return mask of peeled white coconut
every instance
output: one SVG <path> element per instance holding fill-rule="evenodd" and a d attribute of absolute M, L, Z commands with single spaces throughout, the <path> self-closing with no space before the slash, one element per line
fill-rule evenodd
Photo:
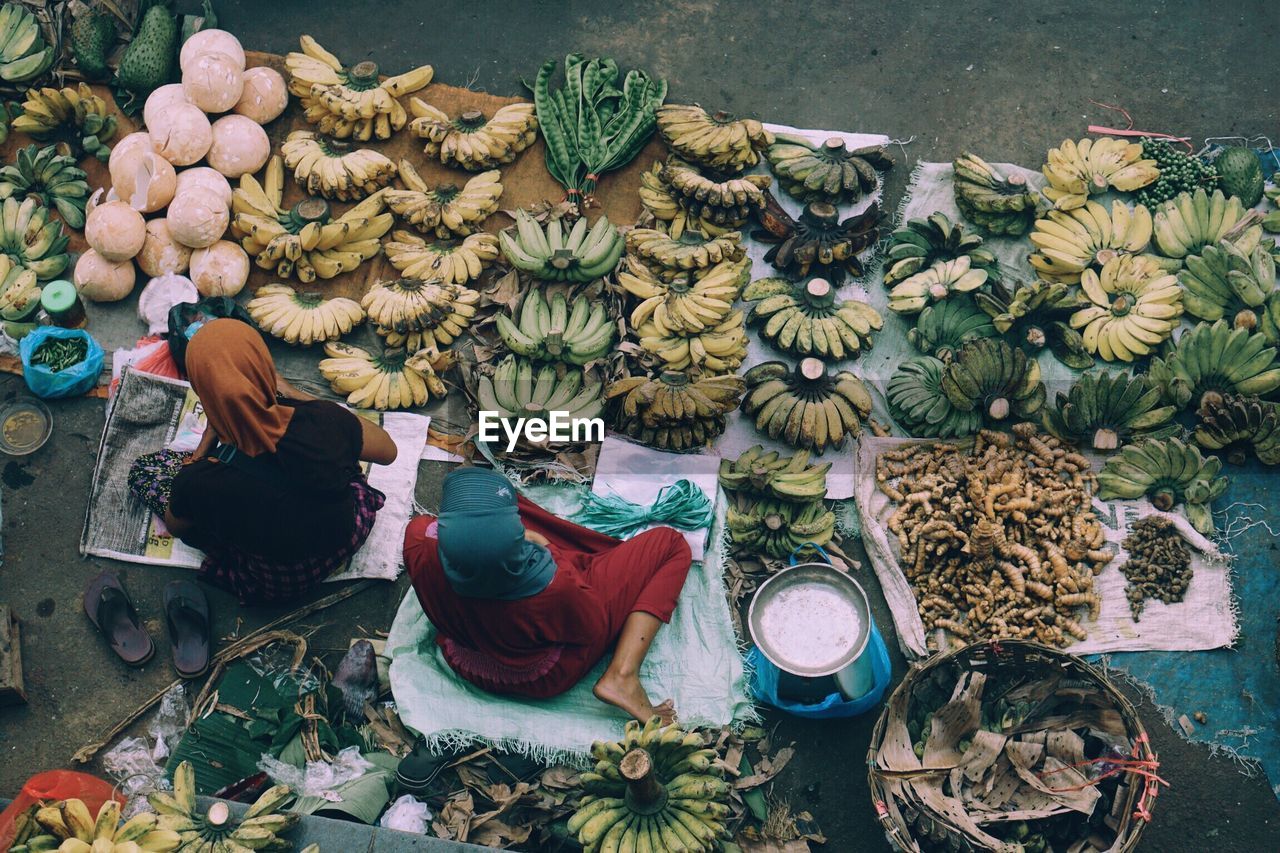
<path fill-rule="evenodd" d="M 239 244 L 223 240 L 215 243 L 207 248 L 194 250 L 191 258 L 190 277 L 203 296 L 235 296 L 243 289 L 249 274 L 249 257 Z"/>
<path fill-rule="evenodd" d="M 170 310 L 174 305 L 186 302 L 196 302 L 199 298 L 199 293 L 194 284 L 186 277 L 178 274 L 169 273 L 153 277 L 142 290 L 138 299 L 138 317 L 148 324 L 149 333 L 153 335 L 168 333 L 168 317 Z"/>
<path fill-rule="evenodd" d="M 180 52 L 180 68 L 184 73 L 190 64 L 199 56 L 211 53 L 222 53 L 233 59 L 238 65 L 238 70 L 244 71 L 246 60 L 244 50 L 238 38 L 228 31 L 217 29 L 206 29 L 193 34 L 184 42 Z"/>
<path fill-rule="evenodd" d="M 258 123 L 242 115 L 233 114 L 221 118 L 213 123 L 213 143 L 207 155 L 208 164 L 227 178 L 237 178 L 244 174 L 256 172 L 264 166 L 270 156 L 271 146 L 266 133 Z"/>
<path fill-rule="evenodd" d="M 197 188 L 213 192 L 223 199 L 227 207 L 231 207 L 233 195 L 232 187 L 226 178 L 215 169 L 205 166 L 183 170 L 177 174 L 177 185 L 175 195 L 181 194 L 188 189 Z"/>
<path fill-rule="evenodd" d="M 191 103 L 208 113 L 221 113 L 230 110 L 240 99 L 243 87 L 243 63 L 237 64 L 233 58 L 221 53 L 209 53 L 197 56 L 183 72 L 183 89 Z"/>
<path fill-rule="evenodd" d="M 113 155 L 109 168 L 113 189 L 118 197 L 140 212 L 147 213 L 162 209 L 172 200 L 176 187 L 176 174 L 172 165 L 162 156 L 149 148 L 150 141 L 147 149 L 137 148 L 116 161 Z"/>
<path fill-rule="evenodd" d="M 165 111 L 174 106 L 182 104 L 190 104 L 181 83 L 164 84 L 152 91 L 146 100 L 143 110 L 143 121 L 147 128 L 153 129 Z"/>
<path fill-rule="evenodd" d="M 199 188 L 191 188 L 186 192 L 175 195 L 168 207 L 166 216 L 170 233 L 176 241 L 194 249 L 210 246 L 221 238 L 229 225 L 229 211 L 220 196 L 213 192 Z"/>
<path fill-rule="evenodd" d="M 188 166 L 202 159 L 212 143 L 212 128 L 207 116 L 200 108 L 192 104 L 184 103 L 171 105 L 148 126 L 151 139 L 157 151 L 174 166 Z"/>
<path fill-rule="evenodd" d="M 140 131 L 126 135 L 112 146 L 108 162 L 108 169 L 114 169 L 117 164 L 135 153 L 142 151 L 154 151 L 154 146 L 148 131 Z"/>
<path fill-rule="evenodd" d="M 288 101 L 288 90 L 287 85 L 281 74 L 269 67 L 254 67 L 243 72 L 243 87 L 240 99 L 233 107 L 235 113 L 246 116 L 259 124 L 265 124 L 277 118 L 286 108 Z"/>
<path fill-rule="evenodd" d="M 146 235 L 146 224 L 141 214 L 123 201 L 111 201 L 99 205 L 87 216 L 84 231 L 85 238 L 90 247 L 108 261 L 116 262 L 130 260 L 142 249 Z"/>
<path fill-rule="evenodd" d="M 74 270 L 73 281 L 79 293 L 86 299 L 96 302 L 112 302 L 121 300 L 131 292 L 135 282 L 135 271 L 133 263 L 129 260 L 119 261 L 110 261 L 92 249 L 88 249 L 80 258 Z"/>
<path fill-rule="evenodd" d="M 174 240 L 167 218 L 159 218 L 148 221 L 145 228 L 146 236 L 141 249 L 136 257 L 138 265 L 146 275 L 153 277 L 184 272 L 188 269 L 193 249 Z"/>

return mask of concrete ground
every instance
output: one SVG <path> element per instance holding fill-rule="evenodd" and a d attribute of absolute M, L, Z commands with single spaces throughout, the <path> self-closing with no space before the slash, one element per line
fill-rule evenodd
<path fill-rule="evenodd" d="M 306 31 L 350 61 L 372 56 L 391 74 L 428 60 L 441 80 L 512 95 L 545 58 L 573 51 L 614 56 L 623 68 L 641 66 L 670 80 L 673 101 L 693 101 L 797 126 L 876 131 L 915 141 L 901 152 L 906 162 L 889 175 L 888 202 L 897 203 L 913 161 L 947 159 L 969 147 L 989 159 L 1038 164 L 1046 148 L 1094 123 L 1123 126 L 1123 118 L 1091 101 L 1124 106 L 1140 128 L 1190 135 L 1276 134 L 1280 101 L 1264 71 L 1280 36 L 1280 15 L 1268 0 L 1212 4 L 1190 2 L 940 2 L 722 3 L 688 0 L 665 4 L 508 2 L 423 4 L 401 0 L 346 0 L 340 3 L 266 3 L 218 0 L 221 22 L 251 48 L 284 53 Z M 77 546 L 103 413 L 100 400 L 55 402 L 55 435 L 47 447 L 27 460 L 0 460 L 4 519 L 0 598 L 22 615 L 30 705 L 0 711 L 0 792 L 12 793 L 30 772 L 56 766 L 172 678 L 163 654 L 141 672 L 120 667 L 84 620 L 78 597 L 85 582 L 110 561 L 79 559 Z M 1247 851 L 1280 849 L 1280 808 L 1265 779 L 1242 777 L 1234 764 L 1184 742 L 1144 703 L 1141 708 L 1170 786 L 1161 796 L 1141 849 L 1155 851 Z M 887 849 L 869 803 L 864 763 L 873 717 L 843 722 L 807 722 L 772 715 L 780 740 L 795 740 L 798 755 L 774 786 L 774 794 L 814 813 L 836 851 Z M 349 636 L 386 628 L 405 587 L 403 582 L 377 586 L 315 617 L 314 651 L 341 650 Z M 156 619 L 161 586 L 182 571 L 116 565 L 145 618 Z M 217 636 L 246 631 L 278 615 L 278 611 L 236 610 L 228 597 L 213 594 Z M 420 482 L 419 502 L 432 507 L 440 471 L 427 463 Z M 20 379 L 2 377 L 0 400 L 21 389 Z M 891 625 L 879 601 L 879 626 Z M 895 678 L 906 667 L 895 655 Z"/>

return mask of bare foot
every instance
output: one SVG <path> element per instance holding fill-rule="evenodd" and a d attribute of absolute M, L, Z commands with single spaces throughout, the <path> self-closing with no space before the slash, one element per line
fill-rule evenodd
<path fill-rule="evenodd" d="M 675 710 L 671 700 L 666 700 L 655 706 L 651 702 L 637 676 L 625 677 L 606 672 L 593 688 L 593 694 L 602 702 L 618 707 L 643 723 L 656 714 L 664 725 L 671 723 L 675 717 Z"/>

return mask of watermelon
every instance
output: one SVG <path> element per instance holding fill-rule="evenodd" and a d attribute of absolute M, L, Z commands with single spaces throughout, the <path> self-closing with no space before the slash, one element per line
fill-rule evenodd
<path fill-rule="evenodd" d="M 1263 194 L 1264 180 L 1260 160 L 1252 150 L 1242 147 L 1228 147 L 1220 154 L 1214 164 L 1220 176 L 1220 187 L 1229 195 L 1238 197 L 1245 208 L 1251 208 L 1261 200 Z"/>

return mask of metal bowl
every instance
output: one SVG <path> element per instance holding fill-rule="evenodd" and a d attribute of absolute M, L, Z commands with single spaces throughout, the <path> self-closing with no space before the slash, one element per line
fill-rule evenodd
<path fill-rule="evenodd" d="M 815 678 L 836 674 L 860 657 L 868 643 L 872 623 L 868 600 L 863 589 L 852 577 L 825 563 L 806 563 L 783 569 L 759 587 L 749 606 L 746 623 L 753 642 L 765 657 L 785 673 Z"/>
<path fill-rule="evenodd" d="M 42 447 L 51 435 L 53 424 L 52 414 L 44 402 L 34 397 L 20 397 L 0 406 L 0 451 L 11 456 L 23 456 L 31 454 Z"/>

